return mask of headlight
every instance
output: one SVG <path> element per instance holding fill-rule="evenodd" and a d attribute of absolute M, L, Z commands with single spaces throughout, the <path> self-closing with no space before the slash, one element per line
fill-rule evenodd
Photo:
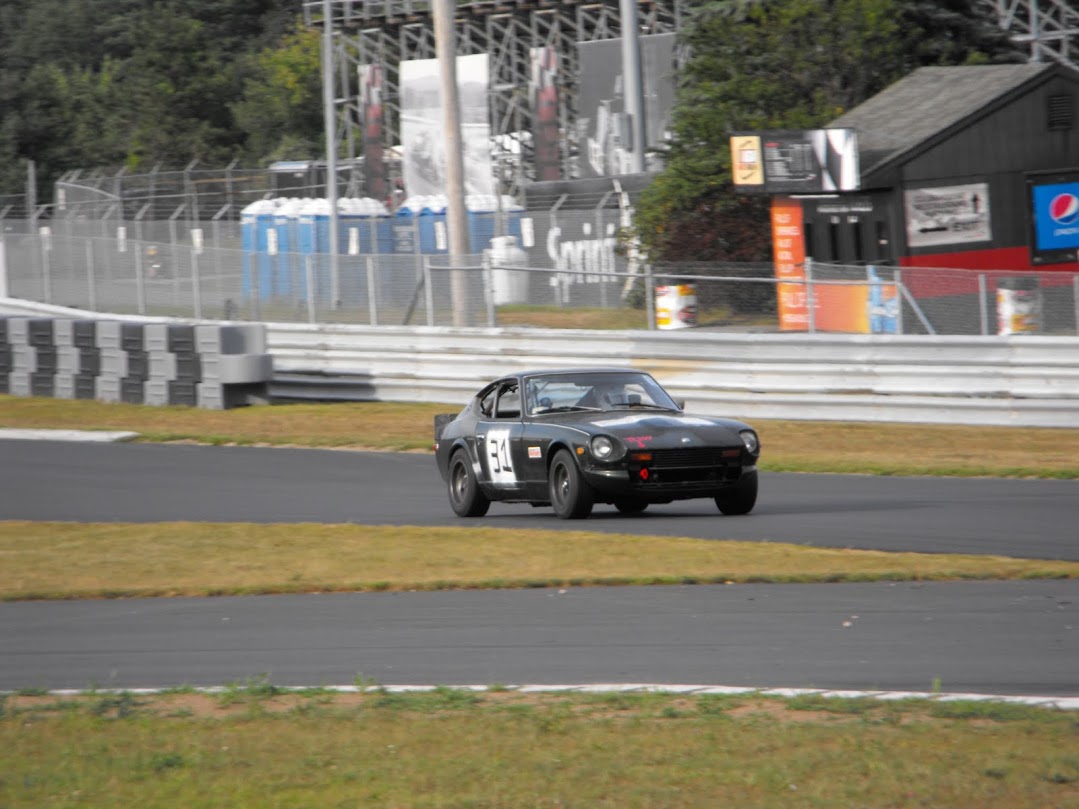
<path fill-rule="evenodd" d="M 755 432 L 751 430 L 741 430 L 739 434 L 746 448 L 750 454 L 756 454 L 759 450 L 759 439 Z"/>
<path fill-rule="evenodd" d="M 590 444 L 592 454 L 597 459 L 603 461 L 612 460 L 621 454 L 621 446 L 609 437 L 600 435 L 593 438 Z"/>

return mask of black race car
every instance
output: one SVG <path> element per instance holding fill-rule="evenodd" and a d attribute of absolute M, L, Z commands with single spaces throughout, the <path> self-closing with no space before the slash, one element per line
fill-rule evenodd
<path fill-rule="evenodd" d="M 713 498 L 723 515 L 747 514 L 754 508 L 758 490 L 757 461 L 760 449 L 757 433 L 746 424 L 735 420 L 688 415 L 649 374 L 623 368 L 530 371 L 502 378 L 483 387 L 460 413 L 435 416 L 436 461 L 447 486 L 450 504 L 460 517 L 484 516 L 492 500 L 552 506 L 559 518 L 587 518 L 596 502 L 609 503 L 625 514 L 640 513 L 650 505 L 692 498 Z"/>

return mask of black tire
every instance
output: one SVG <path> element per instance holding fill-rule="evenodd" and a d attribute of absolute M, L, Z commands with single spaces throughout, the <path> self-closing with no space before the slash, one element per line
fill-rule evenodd
<path fill-rule="evenodd" d="M 758 493 L 758 473 L 755 471 L 744 474 L 732 488 L 715 498 L 715 502 L 721 513 L 732 516 L 748 514 L 754 508 Z"/>
<path fill-rule="evenodd" d="M 448 483 L 448 495 L 451 506 L 458 516 L 471 518 L 484 516 L 489 509 L 490 501 L 481 491 L 466 452 L 458 449 L 451 458 L 449 466 Z"/>
<path fill-rule="evenodd" d="M 582 478 L 578 466 L 570 453 L 564 449 L 558 451 L 553 458 L 549 471 L 549 494 L 553 508 L 557 516 L 563 519 L 584 519 L 590 514 L 594 503 L 594 495 L 592 490 Z"/>
<path fill-rule="evenodd" d="M 649 504 L 646 500 L 635 498 L 627 498 L 614 501 L 614 504 L 617 510 L 623 514 L 630 515 L 634 515 L 639 514 L 646 510 Z"/>

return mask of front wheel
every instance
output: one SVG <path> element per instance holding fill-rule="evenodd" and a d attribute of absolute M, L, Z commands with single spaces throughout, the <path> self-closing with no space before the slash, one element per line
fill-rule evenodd
<path fill-rule="evenodd" d="M 754 471 L 742 475 L 735 485 L 715 498 L 716 505 L 724 515 L 741 515 L 748 514 L 754 508 L 758 492 L 758 473 Z"/>
<path fill-rule="evenodd" d="M 552 505 L 557 516 L 563 519 L 581 519 L 590 515 L 594 502 L 594 496 L 592 490 L 582 478 L 579 468 L 570 453 L 565 450 L 560 450 L 555 455 L 549 471 L 549 492 Z"/>
<path fill-rule="evenodd" d="M 453 454 L 450 462 L 448 480 L 448 494 L 451 505 L 456 514 L 461 517 L 480 517 L 486 515 L 491 502 L 481 491 L 466 452 L 459 450 Z"/>

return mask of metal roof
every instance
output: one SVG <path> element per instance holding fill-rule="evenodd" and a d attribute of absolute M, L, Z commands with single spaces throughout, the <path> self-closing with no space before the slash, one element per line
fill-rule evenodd
<path fill-rule="evenodd" d="M 1018 64 L 920 68 L 830 123 L 830 127 L 855 129 L 858 137 L 860 170 L 864 177 L 993 106 L 1024 85 L 1060 69 L 1051 63 Z"/>

